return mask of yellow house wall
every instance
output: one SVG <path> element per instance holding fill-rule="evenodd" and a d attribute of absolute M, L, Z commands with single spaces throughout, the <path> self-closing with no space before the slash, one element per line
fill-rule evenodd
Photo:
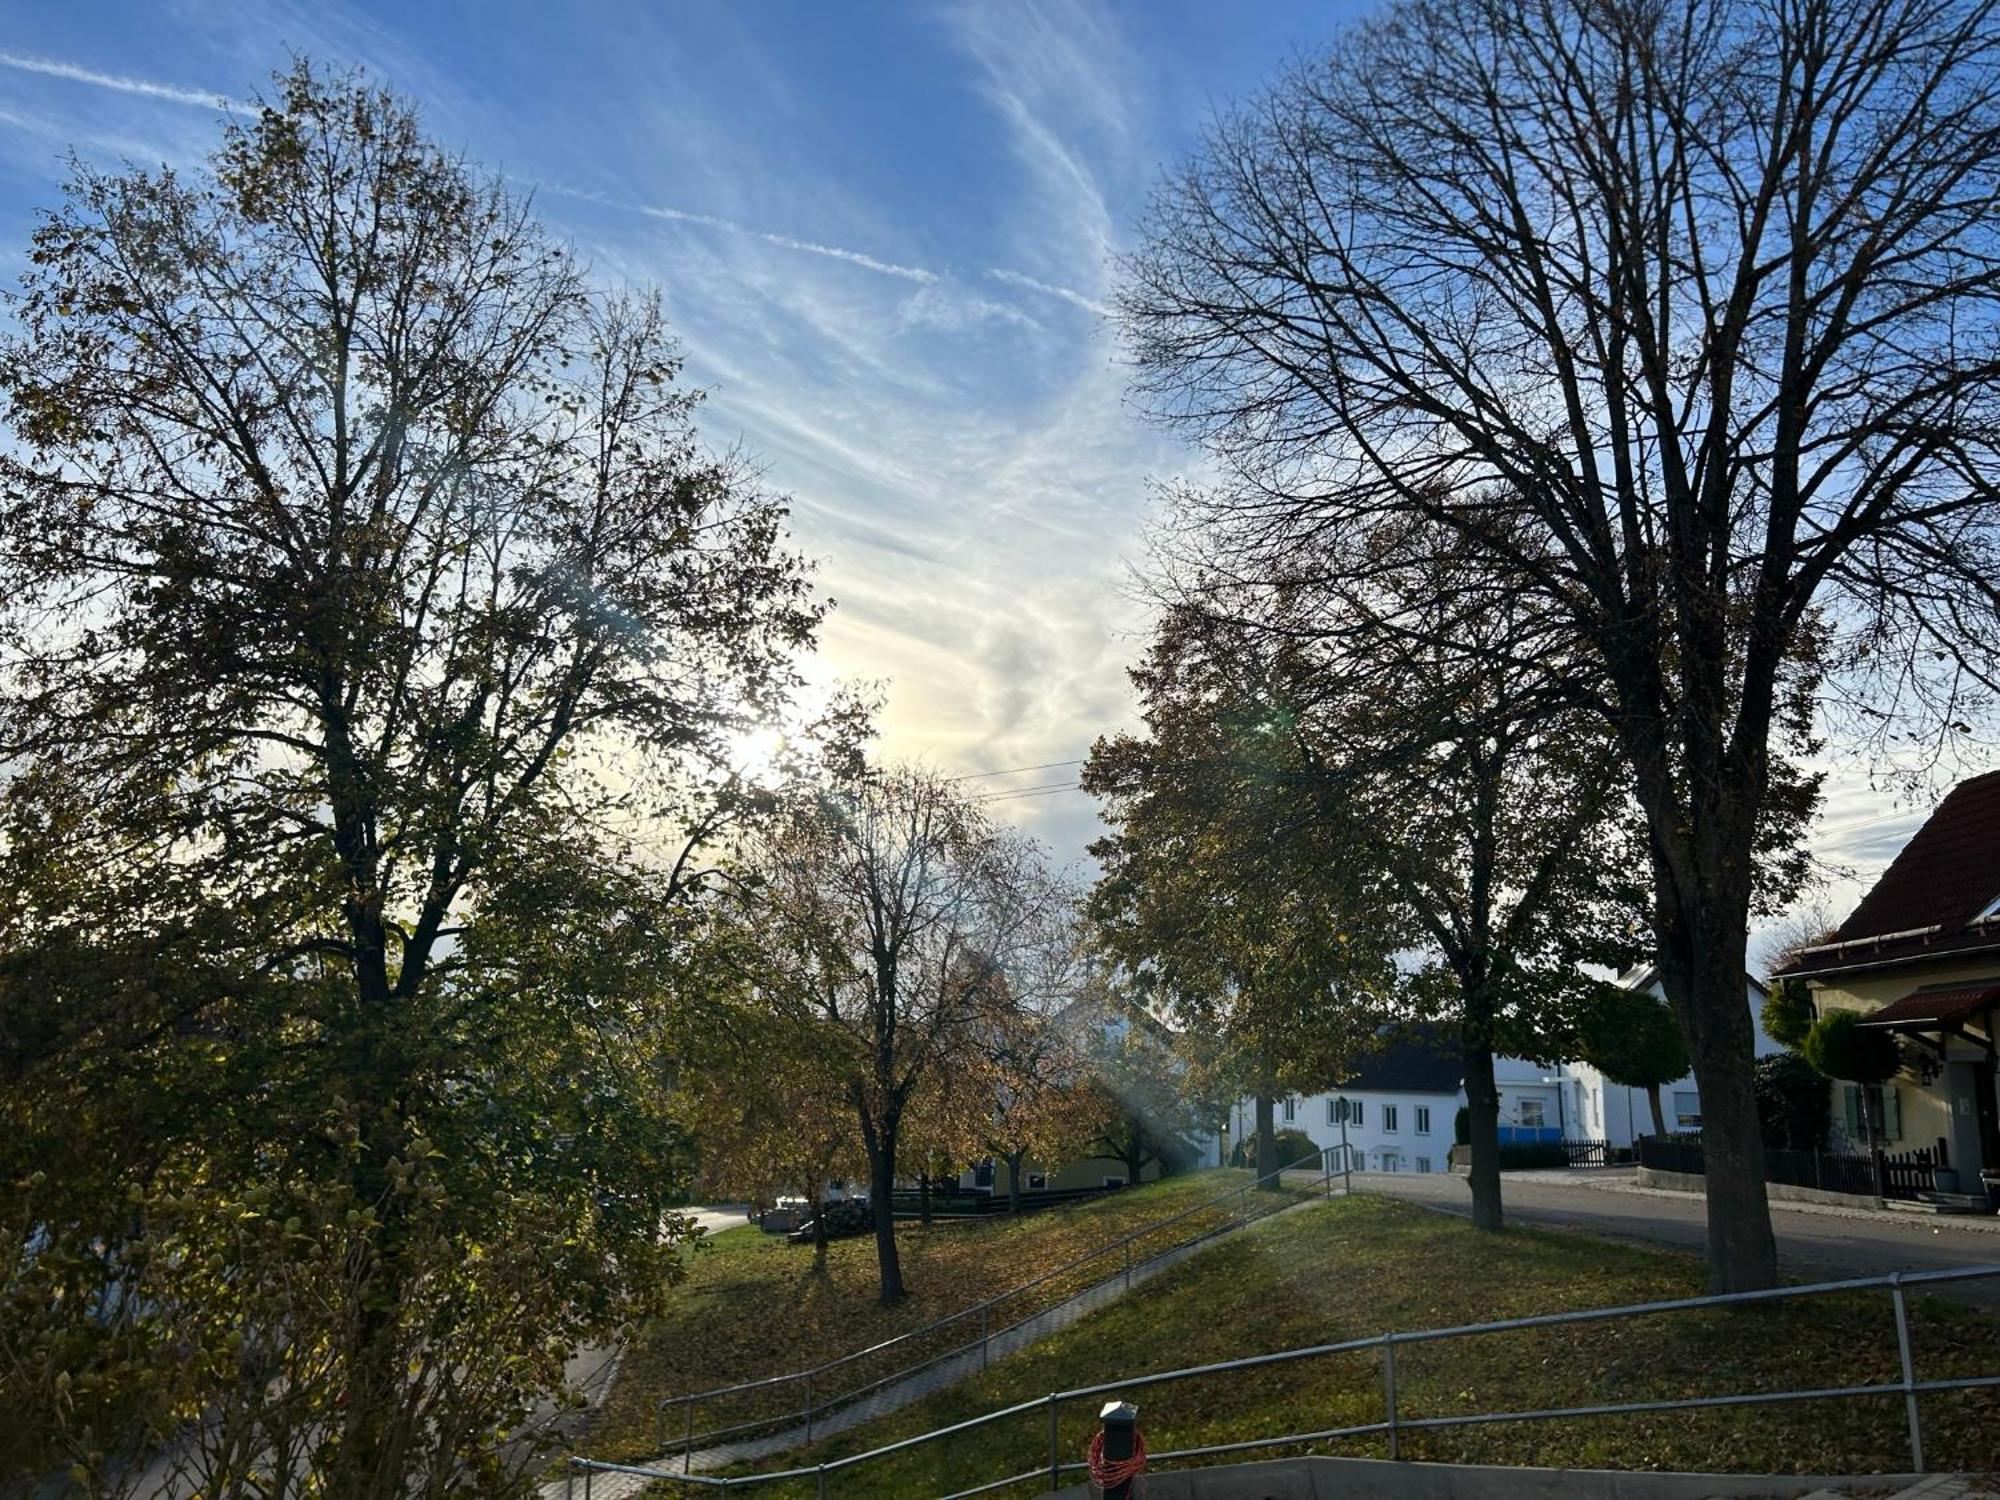
<path fill-rule="evenodd" d="M 1813 997 L 1821 1013 L 1837 1009 L 1872 1012 L 1922 986 L 1989 980 L 2000 982 L 2000 966 L 1989 953 L 1976 962 L 1911 963 L 1812 980 Z M 1902 1119 L 1901 1139 L 1889 1144 L 1898 1150 L 1935 1146 L 1940 1136 L 1953 1143 L 1953 1161 L 1965 1160 L 1967 1122 L 1954 1120 L 1950 1102 L 1940 1085 L 1923 1085 L 1906 1073 L 1895 1080 Z M 1949 1058 L 1980 1059 L 1984 1050 L 1955 1039 L 1946 1053 Z M 1834 1121 L 1837 1128 L 1842 1123 L 1839 1084 L 1835 1084 Z"/>

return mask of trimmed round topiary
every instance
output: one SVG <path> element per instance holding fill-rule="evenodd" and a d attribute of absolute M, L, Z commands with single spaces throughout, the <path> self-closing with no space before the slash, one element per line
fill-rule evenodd
<path fill-rule="evenodd" d="M 1900 1071 L 1900 1056 L 1893 1036 L 1885 1031 L 1863 1027 L 1864 1014 L 1849 1010 L 1834 1010 L 1822 1016 L 1808 1029 L 1800 1048 L 1802 1054 L 1811 1065 L 1826 1077 L 1865 1084 L 1882 1083 Z"/>
<path fill-rule="evenodd" d="M 1797 1051 L 1815 1022 L 1815 1011 L 1807 981 L 1794 977 L 1785 979 L 1772 986 L 1762 1006 L 1761 1020 L 1766 1033 L 1782 1046 Z"/>

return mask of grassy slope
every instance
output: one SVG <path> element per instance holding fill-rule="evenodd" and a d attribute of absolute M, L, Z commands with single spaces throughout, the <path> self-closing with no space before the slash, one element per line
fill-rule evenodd
<path fill-rule="evenodd" d="M 860 1450 L 1056 1390 L 1127 1375 L 1378 1333 L 1699 1294 L 1700 1268 L 1692 1258 L 1529 1229 L 1482 1237 L 1464 1223 L 1386 1199 L 1359 1198 L 1308 1209 L 1226 1241 L 1122 1302 L 952 1390 L 791 1460 L 802 1464 Z M 1895 1339 L 1888 1297 L 1877 1293 L 1717 1313 L 1689 1313 L 1461 1340 L 1398 1350 L 1399 1411 L 1409 1417 L 1896 1379 Z M 1402 1442 L 1405 1458 L 1596 1467 L 1795 1472 L 1892 1471 L 1908 1467 L 1902 1402 L 1894 1398 L 1413 1433 Z M 1135 1393 L 1153 1450 L 1380 1420 L 1380 1362 L 1370 1353 L 1215 1376 Z M 1032 1467 L 1048 1453 L 1046 1417 L 1040 1410 L 832 1478 L 830 1495 L 929 1496 Z M 2000 1319 L 1939 1300 L 1913 1301 L 1913 1341 L 1919 1379 L 1993 1371 L 2000 1362 Z M 1927 1456 L 1932 1468 L 1978 1468 L 1993 1462 L 2000 1394 L 1992 1390 L 1925 1397 Z M 1097 1402 L 1062 1412 L 1062 1455 L 1080 1456 Z M 1362 1441 L 1330 1451 L 1386 1457 L 1380 1441 Z M 810 1492 L 760 1486 L 758 1496 Z"/>
<path fill-rule="evenodd" d="M 1024 1283 L 1100 1244 L 1249 1183 L 1248 1171 L 1218 1170 L 1194 1173 L 1071 1207 L 1009 1219 L 898 1228 L 909 1298 L 891 1309 L 876 1303 L 875 1251 L 870 1236 L 830 1244 L 827 1278 L 812 1275 L 812 1251 L 748 1227 L 709 1240 L 677 1294 L 675 1314 L 644 1331 L 629 1350 L 604 1411 L 582 1448 L 593 1457 L 634 1460 L 660 1451 L 653 1410 L 661 1397 L 791 1371 L 890 1338 Z M 706 1405 L 696 1416 L 703 1429 L 795 1406 L 802 1391 L 795 1385 Z M 1114 1272 L 1123 1258 L 1093 1261 L 995 1315 L 995 1328 Z M 1168 1247 L 1224 1220 L 1226 1213 L 1210 1210 L 1134 1245 L 1139 1256 Z M 923 1353 L 905 1344 L 883 1358 L 853 1366 L 847 1384 L 888 1374 Z M 976 1319 L 949 1337 L 952 1344 L 977 1335 Z"/>

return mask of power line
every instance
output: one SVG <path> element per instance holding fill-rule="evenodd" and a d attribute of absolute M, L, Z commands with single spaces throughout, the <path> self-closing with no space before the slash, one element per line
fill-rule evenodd
<path fill-rule="evenodd" d="M 963 776 L 946 776 L 947 782 L 981 782 L 990 776 L 1016 776 L 1025 770 L 1057 770 L 1062 766 L 1082 766 L 1082 760 L 1044 760 L 1040 766 L 1009 766 L 1004 770 L 975 770 Z"/>
<path fill-rule="evenodd" d="M 1036 787 L 992 793 L 971 799 L 982 804 L 1052 795 L 1063 792 L 1081 790 L 1081 782 L 1065 782 Z"/>

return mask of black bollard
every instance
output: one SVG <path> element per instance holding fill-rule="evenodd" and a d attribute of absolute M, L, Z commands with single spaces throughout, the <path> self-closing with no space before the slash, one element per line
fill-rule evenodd
<path fill-rule="evenodd" d="M 1121 1401 L 1112 1401 L 1105 1404 L 1100 1414 L 1102 1437 L 1102 1456 L 1106 1465 L 1117 1465 L 1129 1461 L 1135 1453 L 1138 1411 L 1135 1405 Z M 1105 1500 L 1130 1500 L 1134 1492 L 1133 1480 L 1128 1479 L 1103 1487 L 1100 1492 Z"/>

